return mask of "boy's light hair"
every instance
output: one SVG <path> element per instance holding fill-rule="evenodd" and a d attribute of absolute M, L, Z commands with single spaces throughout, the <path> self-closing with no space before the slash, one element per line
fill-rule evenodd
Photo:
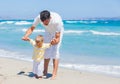
<path fill-rule="evenodd" d="M 40 42 L 44 42 L 42 41 L 44 40 L 42 35 L 38 35 L 35 40 Z"/>

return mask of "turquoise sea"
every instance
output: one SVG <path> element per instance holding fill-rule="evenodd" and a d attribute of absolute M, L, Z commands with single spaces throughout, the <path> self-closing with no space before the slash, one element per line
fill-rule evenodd
<path fill-rule="evenodd" d="M 91 72 L 109 75 L 113 76 L 120 77 L 120 20 L 106 20 L 102 19 L 104 20 L 63 20 L 64 24 L 64 30 L 65 28 L 62 44 L 60 50 L 60 65 L 58 66 L 62 67 L 76 70 L 83 71 Z M 31 56 L 32 58 L 32 52 L 33 50 L 31 45 L 27 42 L 21 40 L 22 36 L 24 35 L 26 31 L 32 24 L 33 20 L 0 20 L 0 57 L 12 58 L 22 60 L 28 61 L 32 61 Z M 40 34 L 44 35 L 44 28 L 40 25 L 39 24 L 33 33 L 30 37 L 34 39 L 36 35 Z"/>

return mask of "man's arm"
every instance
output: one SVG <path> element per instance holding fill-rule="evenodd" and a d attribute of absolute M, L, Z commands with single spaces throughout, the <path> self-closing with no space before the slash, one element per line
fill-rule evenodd
<path fill-rule="evenodd" d="M 52 45 L 55 45 L 59 43 L 60 41 L 60 35 L 61 33 L 60 32 L 56 32 L 55 37 L 51 42 Z"/>
<path fill-rule="evenodd" d="M 33 31 L 35 28 L 36 27 L 32 26 L 26 31 L 26 34 L 22 37 L 23 38 L 21 39 L 26 41 L 30 39 L 28 38 L 30 34 L 31 35 Z"/>

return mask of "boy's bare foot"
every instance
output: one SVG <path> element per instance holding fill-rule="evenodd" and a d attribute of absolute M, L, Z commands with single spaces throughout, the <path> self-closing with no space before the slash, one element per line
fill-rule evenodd
<path fill-rule="evenodd" d="M 42 76 L 38 76 L 37 79 L 42 79 Z"/>
<path fill-rule="evenodd" d="M 40 78 L 41 80 L 42 76 L 37 76 L 39 75 L 35 74 L 35 78 L 38 79 Z"/>
<path fill-rule="evenodd" d="M 43 75 L 42 78 L 46 79 L 47 77 L 47 75 Z"/>

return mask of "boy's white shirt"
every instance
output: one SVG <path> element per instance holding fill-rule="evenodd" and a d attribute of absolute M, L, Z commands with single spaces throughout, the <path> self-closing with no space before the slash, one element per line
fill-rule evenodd
<path fill-rule="evenodd" d="M 45 50 L 51 46 L 50 43 L 43 43 L 43 44 L 41 48 L 37 48 L 36 46 L 36 42 L 32 39 L 31 38 L 29 42 L 31 43 L 29 44 L 32 44 L 34 49 L 32 59 L 37 62 L 40 62 L 43 58 L 44 60 L 44 56 Z"/>

